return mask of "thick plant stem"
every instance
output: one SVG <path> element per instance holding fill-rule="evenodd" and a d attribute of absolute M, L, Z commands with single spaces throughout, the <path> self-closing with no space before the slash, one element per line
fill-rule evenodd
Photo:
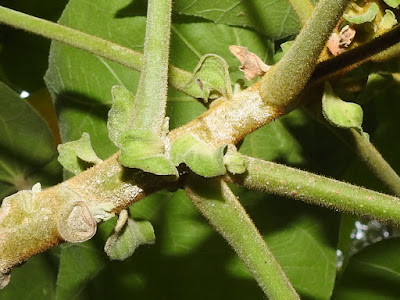
<path fill-rule="evenodd" d="M 19 12 L 0 6 L 0 22 L 11 26 L 20 29 L 75 47 L 116 62 L 136 70 L 140 71 L 142 67 L 143 54 L 132 50 L 128 48 L 74 29 L 70 28 L 42 19 L 38 18 Z M 170 84 L 178 89 L 182 90 L 187 82 L 191 79 L 192 74 L 173 66 L 170 66 L 171 75 L 170 80 Z"/>
<path fill-rule="evenodd" d="M 383 194 L 336 180 L 304 171 L 288 167 L 287 166 L 252 158 L 248 158 L 248 167 L 246 173 L 239 175 L 230 175 L 229 179 L 248 188 L 267 192 L 292 198 L 361 216 L 372 218 L 396 224 L 400 224 L 400 199 L 396 197 Z"/>
<path fill-rule="evenodd" d="M 187 182 L 185 189 L 186 192 L 194 204 L 222 236 L 226 239 L 246 265 L 262 289 L 269 299 L 280 300 L 300 299 L 276 260 L 265 243 L 262 237 L 245 211 L 236 197 L 229 188 L 225 182 L 220 179 L 207 179 L 192 175 Z"/>
<path fill-rule="evenodd" d="M 288 0 L 290 4 L 298 16 L 302 26 L 305 26 L 308 21 L 313 13 L 314 7 L 313 3 L 309 0 Z"/>
<path fill-rule="evenodd" d="M 171 17 L 171 0 L 149 0 L 148 5 L 146 27 L 146 33 L 144 47 L 144 56 L 137 93 L 133 104 L 134 106 L 131 128 L 151 129 L 157 133 L 161 132 L 163 127 L 166 110 L 167 97 L 168 65 L 170 37 Z"/>
<path fill-rule="evenodd" d="M 283 110 L 290 110 L 295 105 L 294 101 L 298 95 L 304 88 L 311 77 L 318 59 L 329 37 L 350 0 L 320 0 L 310 20 L 297 37 L 295 42 L 289 51 L 279 63 L 273 68 L 267 72 L 261 80 L 260 92 L 262 97 L 266 103 L 280 108 Z"/>

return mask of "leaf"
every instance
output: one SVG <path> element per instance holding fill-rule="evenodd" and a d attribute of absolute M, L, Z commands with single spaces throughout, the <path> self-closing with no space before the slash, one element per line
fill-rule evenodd
<path fill-rule="evenodd" d="M 106 263 L 105 255 L 96 247 L 94 241 L 93 240 L 80 244 L 65 244 L 61 246 L 61 253 L 59 270 L 57 279 L 56 300 L 66 300 L 75 299 L 80 296 L 84 288 L 104 267 Z"/>
<path fill-rule="evenodd" d="M 245 172 L 247 167 L 247 162 L 244 156 L 240 153 L 239 153 L 234 145 L 228 145 L 227 153 L 224 156 L 223 160 L 226 167 L 229 172 L 233 174 L 241 174 Z"/>
<path fill-rule="evenodd" d="M 7 287 L 0 291 L 2 300 L 29 299 L 51 300 L 55 299 L 55 276 L 53 267 L 50 260 L 46 254 L 38 254 L 28 260 L 25 264 L 18 268 L 15 268 L 12 272 L 12 279 Z"/>
<path fill-rule="evenodd" d="M 338 282 L 338 285 L 332 299 L 364 299 L 368 300 L 383 299 L 391 300 L 397 299 L 400 292 L 399 284 L 400 282 L 400 261 L 398 257 L 398 250 L 400 246 L 400 239 L 395 239 L 385 240 L 368 246 L 358 253 L 351 257 L 345 272 Z"/>
<path fill-rule="evenodd" d="M 163 141 L 158 134 L 150 130 L 137 129 L 133 129 L 125 132 L 119 136 L 118 144 L 120 144 L 121 152 L 119 156 L 119 162 L 126 167 L 140 169 L 144 171 L 158 175 L 169 175 L 178 176 L 178 173 L 172 161 L 164 154 L 165 150 L 165 146 Z"/>
<path fill-rule="evenodd" d="M 190 2 L 182 0 L 176 0 L 174 10 L 181 14 L 196 16 L 208 19 L 220 24 L 235 25 L 254 28 L 258 32 L 270 38 L 279 39 L 297 33 L 300 27 L 298 19 L 296 15 L 287 1 L 259 0 L 246 1 L 236 0 L 227 0 L 213 1 L 209 0 L 195 1 Z"/>
<path fill-rule="evenodd" d="M 202 98 L 206 103 L 210 99 L 215 99 L 222 96 L 228 99 L 232 98 L 232 88 L 228 70 L 229 67 L 224 59 L 217 55 L 211 54 L 205 54 L 200 60 L 193 73 L 194 73 L 192 79 L 186 84 L 185 89 L 191 92 L 189 93 L 196 95 L 197 98 Z"/>
<path fill-rule="evenodd" d="M 395 15 L 392 11 L 387 9 L 386 11 L 385 9 L 385 14 L 382 19 L 379 25 L 379 30 L 386 32 L 387 31 L 393 28 L 398 22 Z M 398 6 L 400 4 L 400 0 L 399 2 Z"/>
<path fill-rule="evenodd" d="M 400 4 L 400 0 L 384 0 L 384 2 L 388 5 L 393 8 L 397 8 Z"/>
<path fill-rule="evenodd" d="M 346 14 L 342 17 L 346 20 L 351 23 L 356 24 L 362 24 L 368 22 L 372 22 L 375 18 L 379 11 L 379 9 L 378 5 L 374 2 L 372 2 L 368 7 L 364 13 L 360 15 L 348 15 Z"/>
<path fill-rule="evenodd" d="M 2 26 L 1 32 L 0 73 L 0 80 L 14 89 L 19 93 L 24 90 L 29 92 L 30 94 L 34 93 L 45 86 L 43 79 L 48 63 L 48 51 L 50 44 L 50 40 L 44 38 L 24 31 L 7 26 Z M 56 22 L 68 1 L 64 0 L 57 1 L 47 0 L 40 1 L 34 0 L 21 0 L 17 1 L 12 1 L 2 2 L 3 6 L 41 18 Z M 26 49 L 29 49 L 29 55 L 27 55 Z"/>
<path fill-rule="evenodd" d="M 62 166 L 69 171 L 75 174 L 77 174 L 85 170 L 88 166 L 83 163 L 96 164 L 102 162 L 102 160 L 98 158 L 91 145 L 90 141 L 90 137 L 88 133 L 84 132 L 79 140 L 65 143 L 58 146 L 59 155 L 58 159 Z"/>
<path fill-rule="evenodd" d="M 326 83 L 323 97 L 322 102 L 323 115 L 331 124 L 337 127 L 344 128 L 355 128 L 361 130 L 361 126 L 363 121 L 363 110 L 358 104 L 345 102 L 335 95 L 330 85 Z"/>
<path fill-rule="evenodd" d="M 35 183 L 30 177 L 34 172 L 36 179 L 42 180 L 53 183 L 57 182 L 60 178 L 59 166 L 54 166 L 47 172 L 43 172 L 43 168 L 55 158 L 56 154 L 51 133 L 45 122 L 29 104 L 8 87 L 0 82 L 0 107 L 7 108 L 0 111 L 0 184 L 0 197 L 2 198 L 20 189 L 29 188 Z M 58 174 L 52 178 L 53 171 Z"/>
<path fill-rule="evenodd" d="M 223 161 L 223 157 L 225 146 L 217 148 L 188 134 L 180 137 L 174 142 L 171 148 L 170 154 L 172 162 L 177 166 L 181 163 L 185 163 L 192 171 L 201 176 L 206 177 L 212 177 L 225 174 L 226 170 Z"/>
<path fill-rule="evenodd" d="M 110 140 L 118 147 L 120 146 L 119 137 L 126 131 L 128 127 L 129 117 L 133 108 L 134 96 L 129 90 L 122 86 L 117 85 L 112 87 L 111 93 L 113 98 L 112 108 L 109 110 L 107 123 L 108 133 Z"/>
<path fill-rule="evenodd" d="M 144 220 L 140 221 L 129 218 L 126 212 L 126 219 L 121 215 L 125 214 L 121 212 L 121 213 L 114 231 L 108 239 L 105 245 L 105 251 L 111 260 L 120 260 L 122 261 L 129 257 L 133 254 L 137 247 L 143 244 L 155 244 L 155 236 L 153 227 L 150 222 Z"/>

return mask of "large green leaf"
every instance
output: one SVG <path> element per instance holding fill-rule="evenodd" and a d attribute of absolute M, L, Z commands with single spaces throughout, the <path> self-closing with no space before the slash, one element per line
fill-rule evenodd
<path fill-rule="evenodd" d="M 47 67 L 48 55 L 48 50 L 50 45 L 50 41 L 41 37 L 19 30 L 1 25 L 1 38 L 0 43 L 1 47 L 0 56 L 0 78 L 17 90 L 26 90 L 31 93 L 39 89 L 44 87 L 43 77 Z M 39 17 L 49 20 L 56 21 L 59 17 L 68 0 L 20 0 L 18 1 L 2 1 L 1 5 Z"/>
<path fill-rule="evenodd" d="M 400 291 L 400 261 L 399 257 L 400 239 L 392 239 L 390 240 L 385 240 L 367 247 L 355 255 L 351 258 L 345 272 L 341 278 L 335 291 L 333 299 L 338 300 L 354 300 L 358 299 L 373 300 L 392 300 L 399 299 Z"/>
<path fill-rule="evenodd" d="M 10 283 L 5 289 L 1 291 L 1 299 L 4 300 L 27 299 L 50 300 L 55 300 L 55 270 L 47 255 L 43 254 L 40 254 L 33 257 L 21 267 L 13 270 Z"/>
<path fill-rule="evenodd" d="M 104 253 L 92 240 L 81 244 L 66 244 L 61 247 L 60 265 L 57 280 L 57 285 L 56 294 L 57 300 L 63 300 L 78 299 L 76 298 L 81 297 L 85 287 L 101 270 L 105 266 L 107 259 Z"/>
<path fill-rule="evenodd" d="M 175 9 L 178 13 L 206 18 L 220 24 L 236 25 L 253 28 L 260 33 L 265 35 L 270 38 L 279 39 L 297 33 L 300 27 L 296 15 L 286 0 L 249 0 L 245 1 L 239 0 L 221 0 L 217 1 L 211 0 L 194 1 L 182 0 L 177 0 L 175 3 Z"/>
<path fill-rule="evenodd" d="M 56 151 L 53 142 L 52 135 L 44 120 L 39 115 L 26 101 L 22 99 L 12 90 L 4 84 L 0 82 L 0 104 L 2 108 L 0 111 L 0 199 L 13 192 L 19 189 L 30 189 L 35 180 L 41 181 L 46 185 L 50 183 L 53 184 L 60 179 L 56 172 L 61 170 L 55 163 L 46 169 L 42 169 L 56 158 Z"/>

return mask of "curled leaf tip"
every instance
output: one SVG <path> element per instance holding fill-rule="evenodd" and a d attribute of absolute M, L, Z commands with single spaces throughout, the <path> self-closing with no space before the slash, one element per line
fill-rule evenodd
<path fill-rule="evenodd" d="M 238 68 L 245 74 L 245 78 L 249 81 L 257 77 L 264 75 L 271 67 L 263 62 L 257 55 L 247 50 L 247 48 L 245 47 L 235 45 L 231 45 L 229 48 L 230 52 L 243 64 Z"/>

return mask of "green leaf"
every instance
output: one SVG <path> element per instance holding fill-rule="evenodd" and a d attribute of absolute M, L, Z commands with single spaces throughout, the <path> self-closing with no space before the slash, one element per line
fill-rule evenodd
<path fill-rule="evenodd" d="M 392 11 L 387 9 L 386 11 L 385 9 L 385 14 L 382 19 L 379 25 L 379 30 L 386 31 L 387 31 L 394 27 L 398 22 L 395 15 Z M 398 5 L 400 4 L 400 0 L 398 3 L 399 3 Z"/>
<path fill-rule="evenodd" d="M 400 292 L 400 262 L 398 252 L 400 245 L 400 239 L 395 239 L 385 240 L 371 245 L 367 247 L 353 256 L 351 258 L 343 276 L 339 280 L 332 299 L 344 299 L 348 300 L 357 299 L 375 300 L 378 299 L 393 300 L 398 299 Z"/>
<path fill-rule="evenodd" d="M 121 151 L 119 158 L 120 163 L 125 166 L 131 168 L 136 168 L 158 175 L 171 175 L 178 176 L 178 173 L 173 163 L 164 153 L 165 151 L 164 141 L 154 132 L 150 130 L 132 129 L 125 132 L 119 136 L 118 142 L 121 146 Z"/>
<path fill-rule="evenodd" d="M 61 300 L 66 300 L 75 299 L 80 296 L 85 287 L 104 267 L 106 263 L 105 255 L 96 247 L 94 241 L 92 240 L 81 244 L 65 244 L 61 246 L 61 253 L 59 270 L 57 280 L 56 299 Z"/>
<path fill-rule="evenodd" d="M 234 0 L 223 0 L 217 1 L 207 0 L 190 2 L 182 0 L 176 0 L 174 10 L 181 14 L 196 16 L 208 19 L 220 24 L 235 25 L 246 27 L 250 27 L 269 38 L 279 39 L 297 33 L 300 27 L 298 19 L 296 15 L 287 1 L 279 0 L 278 1 L 270 0 L 263 1 L 263 0 L 246 1 Z"/>
<path fill-rule="evenodd" d="M 212 54 L 205 54 L 200 60 L 193 73 L 194 73 L 192 78 L 186 85 L 184 89 L 190 91 L 191 95 L 196 95 L 197 98 L 202 98 L 206 103 L 210 99 L 218 98 L 222 96 L 230 99 L 232 96 L 232 88 L 228 70 L 228 66 L 225 60 L 220 56 Z"/>
<path fill-rule="evenodd" d="M 379 9 L 378 5 L 374 2 L 369 5 L 367 9 L 363 14 L 359 15 L 343 15 L 344 19 L 351 23 L 356 24 L 360 24 L 368 22 L 372 22 L 375 18 L 379 11 Z"/>
<path fill-rule="evenodd" d="M 46 254 L 38 254 L 28 260 L 25 264 L 18 268 L 15 268 L 12 272 L 11 280 L 8 286 L 1 291 L 1 300 L 30 299 L 51 300 L 55 299 L 55 276 L 53 267 L 50 260 Z"/>
<path fill-rule="evenodd" d="M 23 90 L 27 91 L 31 94 L 45 86 L 43 79 L 48 63 L 48 51 L 50 44 L 50 40 L 7 26 L 2 26 L 1 33 L 0 50 L 0 80 L 19 92 Z M 18 1 L 10 1 L 2 2 L 2 5 L 34 16 L 56 22 L 61 13 L 68 1 L 64 0 L 55 1 L 49 0 L 37 1 L 39 0 L 22 0 Z M 27 55 L 27 49 L 29 49 L 29 55 Z"/>
<path fill-rule="evenodd" d="M 60 169 L 58 165 L 54 165 L 44 173 L 43 168 L 55 158 L 56 154 L 51 133 L 45 122 L 31 106 L 26 101 L 22 99 L 12 90 L 4 84 L 0 82 L 0 104 L 3 108 L 0 113 L 0 199 L 20 189 L 30 189 L 35 180 L 39 180 L 54 184 L 60 179 Z M 30 177 L 34 175 L 34 180 Z"/>
<path fill-rule="evenodd" d="M 240 153 L 239 153 L 234 145 L 228 145 L 228 149 L 226 154 L 224 156 L 223 160 L 226 167 L 229 172 L 233 174 L 241 174 L 245 172 L 247 167 L 247 162 L 244 156 Z"/>
<path fill-rule="evenodd" d="M 345 102 L 335 95 L 329 83 L 326 83 L 323 97 L 322 102 L 323 115 L 331 124 L 337 127 L 344 128 L 355 128 L 361 130 L 361 126 L 363 121 L 363 112 L 362 108 L 358 104 Z"/>
<path fill-rule="evenodd" d="M 128 127 L 129 119 L 133 106 L 134 99 L 134 95 L 128 90 L 125 87 L 116 85 L 112 87 L 111 93 L 113 98 L 112 108 L 109 110 L 107 123 L 108 133 L 110 139 L 118 148 L 121 145 L 118 142 L 120 135 L 126 131 Z"/>
<path fill-rule="evenodd" d="M 400 0 L 384 0 L 384 2 L 388 5 L 393 8 L 397 8 L 400 4 Z"/>
<path fill-rule="evenodd" d="M 131 256 L 138 247 L 143 244 L 155 244 L 155 236 L 153 227 L 150 222 L 144 220 L 140 221 L 129 218 L 127 212 L 123 211 L 120 215 L 114 231 L 108 239 L 105 245 L 105 251 L 111 260 L 120 260 L 122 261 Z"/>
<path fill-rule="evenodd" d="M 177 167 L 180 163 L 185 163 L 192 171 L 201 176 L 206 177 L 212 177 L 222 175 L 226 173 L 226 171 L 223 160 L 223 157 L 225 146 L 217 148 L 189 134 L 179 137 L 173 144 L 170 153 L 171 159 Z"/>
<path fill-rule="evenodd" d="M 65 143 L 58 146 L 59 155 L 58 159 L 62 166 L 69 171 L 75 174 L 77 174 L 83 171 L 87 168 L 87 163 L 85 167 L 85 162 L 91 164 L 96 164 L 102 162 L 102 160 L 98 158 L 91 145 L 90 141 L 90 137 L 88 133 L 84 132 L 80 140 Z"/>

